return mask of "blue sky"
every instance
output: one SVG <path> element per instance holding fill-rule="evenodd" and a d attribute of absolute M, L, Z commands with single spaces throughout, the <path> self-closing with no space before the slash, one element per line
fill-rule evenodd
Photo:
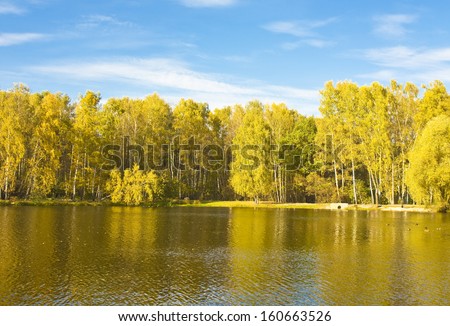
<path fill-rule="evenodd" d="M 67 93 L 74 100 L 88 89 L 101 92 L 104 101 L 110 97 L 141 97 L 156 92 L 173 105 L 182 97 L 210 103 L 211 109 L 257 99 L 265 103 L 282 102 L 304 114 L 318 114 L 319 91 L 327 80 L 352 80 L 360 84 L 366 84 L 376 80 L 386 84 L 393 78 L 402 83 L 410 81 L 420 85 L 439 79 L 447 83 L 450 79 L 450 22 L 448 15 L 450 4 L 444 1 L 395 1 L 247 0 L 150 0 L 146 1 L 124 0 L 93 1 L 25 0 L 0 0 L 0 89 L 10 89 L 16 81 L 26 83 L 34 93 L 45 90 Z"/>

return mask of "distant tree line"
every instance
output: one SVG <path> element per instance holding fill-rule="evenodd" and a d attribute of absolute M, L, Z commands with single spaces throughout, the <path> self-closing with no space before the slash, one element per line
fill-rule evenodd
<path fill-rule="evenodd" d="M 421 89 L 410 83 L 403 85 L 393 81 L 387 86 L 376 83 L 363 87 L 349 81 L 335 83 L 328 82 L 321 92 L 320 117 L 306 117 L 282 104 L 263 104 L 258 101 L 249 102 L 245 107 L 240 105 L 211 110 L 208 104 L 182 99 L 173 108 L 156 94 L 141 99 L 111 98 L 102 104 L 100 94 L 89 90 L 74 103 L 64 94 L 47 92 L 33 93 L 24 85 L 16 85 L 12 90 L 0 91 L 0 198 L 6 200 L 13 198 L 65 198 L 75 200 L 109 200 L 130 205 L 169 199 L 232 200 L 238 199 L 265 200 L 280 202 L 346 202 L 358 204 L 412 203 L 448 205 L 450 201 L 450 98 L 443 83 L 436 81 Z"/>

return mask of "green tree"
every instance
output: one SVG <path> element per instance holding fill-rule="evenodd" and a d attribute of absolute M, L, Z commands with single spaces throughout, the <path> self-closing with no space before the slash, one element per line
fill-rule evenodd
<path fill-rule="evenodd" d="M 313 117 L 306 117 L 301 115 L 297 115 L 294 128 L 287 136 L 286 144 L 294 147 L 285 154 L 285 165 L 287 165 L 286 177 L 287 199 L 289 201 L 300 202 L 298 201 L 306 202 L 307 200 L 306 196 L 308 195 L 304 186 L 305 182 L 299 182 L 299 180 L 304 180 L 310 173 L 318 171 L 318 165 L 316 161 L 317 148 L 315 142 L 317 131 L 316 119 Z M 329 191 L 333 192 L 333 186 L 329 189 Z"/>
<path fill-rule="evenodd" d="M 210 129 L 210 133 L 207 146 L 210 145 L 214 145 L 211 147 L 202 147 L 207 150 L 202 155 L 202 165 L 207 172 L 208 179 L 206 182 L 205 197 L 212 198 L 223 199 L 232 198 L 233 192 L 229 185 L 229 170 L 226 165 L 227 163 L 227 149 L 231 144 L 231 122 L 233 109 L 230 107 L 223 107 L 225 108 L 212 110 L 208 117 L 208 125 Z M 212 154 L 216 154 L 209 157 L 217 159 L 209 161 L 210 158 L 206 156 Z"/>
<path fill-rule="evenodd" d="M 333 184 L 330 180 L 320 176 L 317 172 L 311 172 L 305 179 L 301 178 L 301 182 L 305 187 L 306 192 L 309 196 L 313 196 L 315 202 L 324 203 L 330 202 L 334 201 L 335 197 L 334 193 L 329 190 L 333 188 Z"/>

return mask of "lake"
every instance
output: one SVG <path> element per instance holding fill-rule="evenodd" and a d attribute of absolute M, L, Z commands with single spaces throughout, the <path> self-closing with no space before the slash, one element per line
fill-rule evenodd
<path fill-rule="evenodd" d="M 305 210 L 295 209 L 211 208 L 179 207 L 167 208 L 122 207 L 0 207 L 0 305 L 450 305 L 450 215 L 407 212 Z"/>

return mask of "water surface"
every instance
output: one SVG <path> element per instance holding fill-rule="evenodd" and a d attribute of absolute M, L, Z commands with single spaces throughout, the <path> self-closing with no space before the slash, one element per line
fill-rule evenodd
<path fill-rule="evenodd" d="M 450 305 L 450 215 L 395 212 L 364 212 L 324 211 L 294 209 L 206 208 L 181 207 L 175 208 L 79 207 L 0 207 L 0 305 Z"/>

